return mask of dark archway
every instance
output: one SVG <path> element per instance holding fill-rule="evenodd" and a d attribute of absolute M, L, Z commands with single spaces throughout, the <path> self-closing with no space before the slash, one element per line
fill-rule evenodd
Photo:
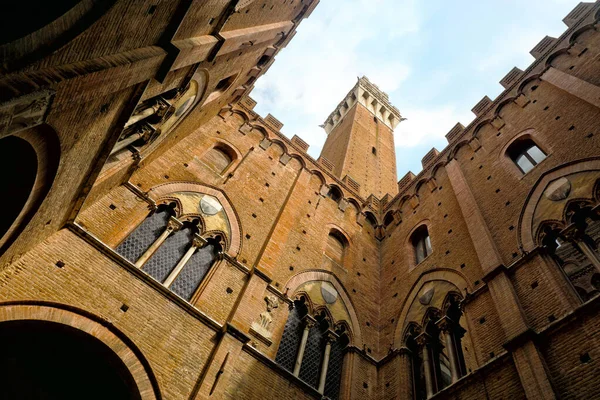
<path fill-rule="evenodd" d="M 61 150 L 58 137 L 53 128 L 45 124 L 24 130 L 7 137 L 0 139 L 0 197 L 2 201 L 2 213 L 0 213 L 0 255 L 4 252 L 21 233 L 37 212 L 50 190 L 55 179 L 59 166 Z"/>
<path fill-rule="evenodd" d="M 21 213 L 33 189 L 37 175 L 38 163 L 36 153 L 34 149 L 28 141 L 15 136 L 10 136 L 0 140 L 0 173 L 2 177 L 0 184 L 0 195 L 3 205 L 0 215 L 0 238 L 6 234 L 13 223 Z"/>
<path fill-rule="evenodd" d="M 73 400 L 78 399 L 99 400 L 103 399 L 120 400 L 140 400 L 141 396 L 131 374 L 119 357 L 107 346 L 87 333 L 71 327 L 53 322 L 25 320 L 0 323 L 0 342 L 5 344 L 0 359 L 0 373 L 3 378 L 3 384 L 0 388 L 0 398 L 10 400 Z"/>
<path fill-rule="evenodd" d="M 62 0 L 56 1 L 34 0 L 29 1 L 17 1 L 9 3 L 3 10 L 3 18 L 5 23 L 0 25 L 0 45 L 8 43 L 26 36 L 31 33 L 40 29 L 57 19 L 67 12 L 82 0 Z"/>

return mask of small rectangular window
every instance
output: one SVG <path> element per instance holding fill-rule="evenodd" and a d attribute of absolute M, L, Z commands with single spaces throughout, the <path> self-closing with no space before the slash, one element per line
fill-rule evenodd
<path fill-rule="evenodd" d="M 537 164 L 544 160 L 547 156 L 536 146 L 532 146 L 531 148 L 526 151 L 529 155 L 536 163 Z"/>
<path fill-rule="evenodd" d="M 377 153 L 377 149 L 374 147 L 372 147 L 372 154 L 376 155 Z"/>
<path fill-rule="evenodd" d="M 534 165 L 529 159 L 530 158 L 526 157 L 523 153 L 523 155 L 518 156 L 515 161 L 520 168 L 523 172 L 524 173 L 526 173 L 533 169 Z"/>

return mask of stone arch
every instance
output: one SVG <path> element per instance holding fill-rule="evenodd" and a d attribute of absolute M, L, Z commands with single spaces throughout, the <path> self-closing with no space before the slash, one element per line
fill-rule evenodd
<path fill-rule="evenodd" d="M 491 119 L 487 119 L 482 121 L 478 124 L 477 125 L 473 131 L 472 137 L 474 138 L 478 138 L 478 135 L 481 130 L 487 125 L 491 125 Z M 479 139 L 481 139 L 480 136 Z"/>
<path fill-rule="evenodd" d="M 524 79 L 520 85 L 519 86 L 517 91 L 517 95 L 525 94 L 524 93 L 524 91 L 528 84 L 533 83 L 531 82 L 540 80 L 540 78 L 541 74 L 533 74 Z"/>
<path fill-rule="evenodd" d="M 25 25 L 23 34 L 6 43 L 0 43 L 0 51 L 3 55 L 3 61 L 0 65 L 0 73 L 6 74 L 22 68 L 46 57 L 67 44 L 90 27 L 110 10 L 117 0 L 82 0 L 80 1 L 72 1 L 64 9 L 56 8 L 57 4 L 53 2 L 43 2 L 54 8 L 59 14 L 55 16 L 51 16 L 52 20 L 48 21 L 36 21 L 36 24 Z M 38 10 L 39 15 L 46 16 L 46 12 Z M 5 26 L 13 28 L 15 24 L 5 23 Z M 18 18 L 24 24 L 28 18 Z M 24 7 L 31 6 L 25 2 Z M 22 9 L 23 14 L 29 11 Z M 6 37 L 10 36 L 0 35 Z"/>
<path fill-rule="evenodd" d="M 396 348 L 402 347 L 404 338 L 403 334 L 406 332 L 405 326 L 408 326 L 411 321 L 408 321 L 407 318 L 412 302 L 416 297 L 418 292 L 425 283 L 433 281 L 445 281 L 455 286 L 460 291 L 467 289 L 470 291 L 472 289 L 466 277 L 461 273 L 452 269 L 440 268 L 422 273 L 412 286 L 408 295 L 404 299 L 399 312 L 394 333 L 394 344 Z"/>
<path fill-rule="evenodd" d="M 123 333 L 113 325 L 87 312 L 68 306 L 46 302 L 11 302 L 0 304 L 0 323 L 24 321 L 41 321 L 59 324 L 78 330 L 100 341 L 111 350 L 122 362 L 131 375 L 142 400 L 160 400 L 162 397 L 160 393 L 157 381 L 148 361 L 138 347 Z"/>
<path fill-rule="evenodd" d="M 449 152 L 447 158 L 448 162 L 456 158 L 458 151 L 463 147 L 469 145 L 469 141 L 467 140 L 462 140 L 454 145 Z"/>
<path fill-rule="evenodd" d="M 321 185 L 326 184 L 326 179 L 323 173 L 317 170 L 310 170 L 311 174 L 318 177 L 321 181 Z M 359 211 L 361 207 L 358 207 Z"/>
<path fill-rule="evenodd" d="M 360 344 L 363 343 L 360 325 L 354 306 L 345 288 L 336 276 L 331 272 L 323 270 L 307 270 L 292 276 L 285 286 L 289 292 L 294 293 L 296 289 L 306 282 L 317 281 L 323 281 L 328 282 L 333 285 L 337 292 L 340 296 L 348 312 L 350 319 L 348 322 L 351 328 L 351 333 L 354 343 Z"/>
<path fill-rule="evenodd" d="M 514 102 L 516 100 L 517 96 L 510 96 L 506 98 L 505 98 L 499 103 L 494 112 L 494 117 L 502 117 L 501 114 L 504 108 L 510 105 L 515 105 Z"/>
<path fill-rule="evenodd" d="M 518 221 L 518 238 L 519 246 L 528 252 L 533 250 L 536 246 L 535 240 L 535 236 L 537 229 L 532 225 L 536 207 L 549 183 L 561 177 L 579 172 L 600 170 L 600 157 L 596 157 L 580 160 L 578 160 L 558 166 L 548 171 L 541 175 L 533 186 L 526 199 Z"/>
<path fill-rule="evenodd" d="M 45 124 L 24 130 L 0 139 L 0 153 L 5 152 L 0 163 L 8 163 L 2 166 L 2 173 L 7 175 L 0 192 L 5 208 L 5 212 L 0 228 L 0 255 L 17 238 L 31 220 L 49 193 L 54 181 L 59 167 L 61 151 L 58 137 L 54 129 L 50 125 Z M 29 177 L 29 186 L 23 189 L 22 185 L 25 180 L 25 174 Z M 9 203 L 12 203 L 12 212 L 6 213 Z M 6 184 L 11 178 L 14 183 L 14 188 Z"/>
<path fill-rule="evenodd" d="M 413 193 L 414 196 L 420 197 L 418 193 L 421 187 L 427 183 L 429 179 L 425 178 L 421 178 L 414 186 Z"/>
<path fill-rule="evenodd" d="M 195 182 L 183 181 L 178 182 L 172 182 L 159 185 L 152 188 L 148 191 L 148 195 L 152 200 L 156 201 L 160 198 L 176 192 L 195 192 L 207 194 L 217 198 L 223 207 L 229 221 L 231 232 L 231 237 L 226 250 L 227 254 L 234 257 L 240 252 L 242 244 L 241 235 L 242 230 L 239 218 L 228 197 L 221 191 L 214 187 Z"/>
<path fill-rule="evenodd" d="M 575 44 L 579 36 L 580 36 L 584 33 L 590 30 L 595 30 L 595 25 L 597 21 L 600 17 L 600 13 L 598 14 L 597 14 L 594 22 L 586 25 L 574 31 L 569 38 L 568 42 L 571 45 Z"/>
<path fill-rule="evenodd" d="M 303 156 L 302 158 L 302 155 L 295 153 L 291 154 L 290 153 L 290 157 L 296 160 L 300 163 L 302 169 L 306 169 L 307 165 L 305 160 Z"/>
<path fill-rule="evenodd" d="M 553 61 L 562 55 L 570 56 L 569 49 L 569 47 L 565 47 L 555 51 L 546 59 L 545 66 L 548 67 L 552 67 L 553 65 Z"/>

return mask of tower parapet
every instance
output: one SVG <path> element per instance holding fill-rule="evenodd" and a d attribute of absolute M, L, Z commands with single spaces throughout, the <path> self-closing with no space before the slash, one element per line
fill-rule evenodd
<path fill-rule="evenodd" d="M 384 92 L 376 85 L 369 81 L 368 77 L 364 76 L 359 78 L 356 84 L 328 117 L 323 126 L 327 134 L 332 131 L 343 117 L 357 102 L 361 104 L 377 118 L 392 130 L 403 120 L 399 110 L 389 102 L 388 95 Z"/>

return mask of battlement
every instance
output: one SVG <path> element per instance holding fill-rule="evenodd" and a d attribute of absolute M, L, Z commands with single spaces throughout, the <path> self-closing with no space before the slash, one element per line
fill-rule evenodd
<path fill-rule="evenodd" d="M 384 92 L 376 85 L 369 81 L 367 77 L 359 78 L 356 84 L 328 117 L 322 126 L 328 135 L 343 117 L 357 102 L 361 104 L 377 118 L 392 130 L 403 120 L 399 110 L 390 103 L 388 95 Z"/>

